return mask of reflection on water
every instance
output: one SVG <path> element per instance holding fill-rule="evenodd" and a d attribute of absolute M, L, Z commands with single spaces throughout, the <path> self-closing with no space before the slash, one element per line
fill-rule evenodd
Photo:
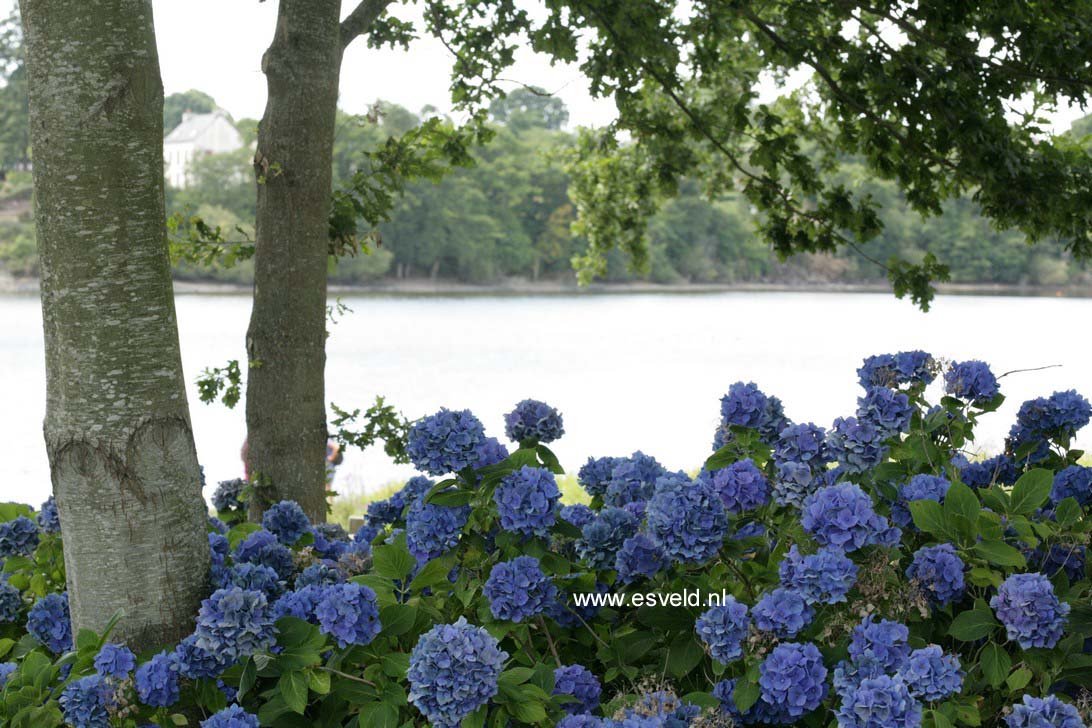
<path fill-rule="evenodd" d="M 626 295 L 431 297 L 345 296 L 343 300 L 353 311 L 331 328 L 327 366 L 327 399 L 344 408 L 366 407 L 379 393 L 413 417 L 444 407 L 471 408 L 503 440 L 503 414 L 518 400 L 532 396 L 557 406 L 565 415 L 566 435 L 554 448 L 564 465 L 574 471 L 589 455 L 626 454 L 637 448 L 654 455 L 670 468 L 695 468 L 708 454 L 721 396 L 735 380 L 754 380 L 766 392 L 783 398 L 789 417 L 828 426 L 834 417 L 851 413 L 860 393 L 854 371 L 867 354 L 917 348 L 951 359 L 980 358 L 998 372 L 1056 364 L 1062 367 L 1012 375 L 1001 380 L 1006 406 L 983 421 L 978 446 L 988 451 L 999 447 L 1021 400 L 1072 387 L 1092 397 L 1092 343 L 1079 323 L 1092 319 L 1092 299 L 948 296 L 940 298 L 928 315 L 886 294 L 748 293 Z M 39 303 L 35 296 L 0 296 L 0 368 L 6 385 L 0 410 L 0 490 L 3 498 L 38 503 L 49 494 L 49 478 L 41 432 L 44 409 L 44 378 Z M 245 431 L 242 404 L 234 411 L 198 403 L 193 382 L 203 368 L 245 357 L 243 338 L 249 314 L 249 297 L 193 294 L 177 296 L 183 356 L 199 455 L 208 475 L 209 493 L 217 480 L 241 476 L 239 450 Z M 409 468 L 392 465 L 383 454 L 350 452 L 336 477 L 339 490 L 364 490 L 406 475 Z M 1083 448 L 1092 447 L 1092 432 L 1077 438 Z"/>

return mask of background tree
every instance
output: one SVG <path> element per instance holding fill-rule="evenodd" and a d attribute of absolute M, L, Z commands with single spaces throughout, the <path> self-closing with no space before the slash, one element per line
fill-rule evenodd
<path fill-rule="evenodd" d="M 21 0 L 30 95 L 31 138 L 35 148 L 34 174 L 47 376 L 46 444 L 63 534 L 69 599 L 74 626 L 101 631 L 116 610 L 125 612 L 113 636 L 141 651 L 173 641 L 188 633 L 207 582 L 209 556 L 206 536 L 206 512 L 185 394 L 168 257 L 163 196 L 162 93 L 150 0 L 115 0 L 90 5 L 51 0 Z"/>
<path fill-rule="evenodd" d="M 163 129 L 165 135 L 181 123 L 184 112 L 203 113 L 209 113 L 218 108 L 214 99 L 209 95 L 201 91 L 191 89 L 184 92 L 173 93 L 164 98 Z"/>
<path fill-rule="evenodd" d="M 0 24 L 0 72 L 5 82 L 0 89 L 0 171 L 26 168 L 30 158 L 30 133 L 22 30 L 18 12 L 14 10 L 11 15 Z"/>

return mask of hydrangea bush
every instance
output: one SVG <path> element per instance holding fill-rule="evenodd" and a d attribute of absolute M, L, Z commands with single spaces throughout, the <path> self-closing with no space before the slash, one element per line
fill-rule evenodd
<path fill-rule="evenodd" d="M 511 452 L 469 411 L 443 409 L 411 428 L 407 450 L 422 472 L 389 499 L 369 505 L 363 528 L 350 536 L 338 527 L 312 523 L 290 500 L 270 507 L 258 523 L 247 522 L 250 484 L 231 480 L 218 487 L 209 524 L 210 571 L 206 597 L 185 639 L 141 654 L 111 640 L 111 623 L 102 635 L 71 628 L 57 504 L 0 506 L 0 727 L 140 728 L 147 725 L 216 728 L 375 726 L 626 728 L 786 725 L 861 728 L 1080 728 L 1092 718 L 1092 586 L 1086 556 L 1092 530 L 1092 470 L 1070 443 L 1092 417 L 1092 405 L 1072 390 L 1024 402 L 1000 454 L 975 450 L 974 427 L 1002 403 L 1002 381 L 980 360 L 948 364 L 920 350 L 868 357 L 858 371 L 863 393 L 829 428 L 789 420 L 782 402 L 753 383 L 733 383 L 721 401 L 712 454 L 688 472 L 673 472 L 645 452 L 591 458 L 578 469 L 588 504 L 561 504 L 556 478 L 563 468 L 546 445 L 564 434 L 560 412 L 544 403 L 525 399 L 504 418 Z"/>

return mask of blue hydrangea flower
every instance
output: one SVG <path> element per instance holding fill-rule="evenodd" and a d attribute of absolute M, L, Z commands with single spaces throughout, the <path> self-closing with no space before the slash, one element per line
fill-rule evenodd
<path fill-rule="evenodd" d="M 230 551 L 230 545 L 226 536 L 216 532 L 209 532 L 207 535 L 210 551 L 211 567 L 223 567 L 226 559 Z"/>
<path fill-rule="evenodd" d="M 784 462 L 777 465 L 777 475 L 772 485 L 771 491 L 774 502 L 783 506 L 801 507 L 806 498 L 824 484 L 824 479 L 813 470 L 808 464 L 795 462 Z"/>
<path fill-rule="evenodd" d="M 722 424 L 748 427 L 757 429 L 762 423 L 767 404 L 767 398 L 754 383 L 736 382 L 730 386 L 727 394 L 721 398 L 721 412 Z"/>
<path fill-rule="evenodd" d="M 912 477 L 909 482 L 899 487 L 898 498 L 892 505 L 891 517 L 899 525 L 905 527 L 913 525 L 912 516 L 908 507 L 909 502 L 921 500 L 931 500 L 942 503 L 951 484 L 946 478 L 927 474 L 919 474 Z"/>
<path fill-rule="evenodd" d="M 66 723 L 77 728 L 109 728 L 109 707 L 113 693 L 102 676 L 97 674 L 85 677 L 70 683 L 65 687 L 59 699 L 59 703 Z"/>
<path fill-rule="evenodd" d="M 1086 550 L 1085 546 L 1077 544 L 1053 544 L 1047 550 L 1036 549 L 1024 551 L 1030 565 L 1033 565 L 1050 578 L 1060 572 L 1064 572 L 1070 583 L 1075 583 L 1084 577 Z"/>
<path fill-rule="evenodd" d="M 774 724 L 791 723 L 792 719 L 783 714 L 777 706 L 772 705 L 760 697 L 744 714 L 739 711 L 734 700 L 734 691 L 738 680 L 733 678 L 716 683 L 712 693 L 720 702 L 720 708 L 732 721 L 732 725 Z"/>
<path fill-rule="evenodd" d="M 606 723 L 603 718 L 588 714 L 573 714 L 563 716 L 556 724 L 555 728 L 614 728 Z"/>
<path fill-rule="evenodd" d="M 801 555 L 794 544 L 779 565 L 779 575 L 782 586 L 798 591 L 809 604 L 832 604 L 846 601 L 846 596 L 857 580 L 858 568 L 843 552 L 832 549 L 821 549 L 815 554 Z"/>
<path fill-rule="evenodd" d="M 295 544 L 303 534 L 307 532 L 311 525 L 309 520 L 301 508 L 295 501 L 284 500 L 268 508 L 263 516 L 262 526 L 267 530 L 275 535 L 280 542 L 286 545 Z"/>
<path fill-rule="evenodd" d="M 36 518 L 37 524 L 42 533 L 59 533 L 61 529 L 59 514 L 54 496 L 51 495 L 41 506 Z"/>
<path fill-rule="evenodd" d="M 200 723 L 201 728 L 259 728 L 260 723 L 258 717 L 247 712 L 238 705 L 232 705 L 219 711 Z"/>
<path fill-rule="evenodd" d="M 485 437 L 483 424 L 468 410 L 455 411 L 443 408 L 435 414 L 421 419 L 412 426 L 408 434 L 407 453 L 411 461 L 420 470 L 435 476 L 461 471 L 478 463 L 478 449 Z"/>
<path fill-rule="evenodd" d="M 408 698 L 436 728 L 457 728 L 463 719 L 494 696 L 498 690 L 498 679 L 508 654 L 499 649 L 498 641 L 484 629 L 469 624 L 461 617 L 456 623 L 437 625 L 420 637 L 411 654 L 407 676 L 410 686 Z"/>
<path fill-rule="evenodd" d="M 710 484 L 728 512 L 737 514 L 756 509 L 768 503 L 770 499 L 770 483 L 750 457 L 712 472 L 703 472 L 698 479 Z"/>
<path fill-rule="evenodd" d="M 530 536 L 535 535 L 545 536 L 556 522 L 559 506 L 560 494 L 554 474 L 547 469 L 524 466 L 503 478 L 494 492 L 494 500 L 497 506 L 501 527 L 506 530 Z"/>
<path fill-rule="evenodd" d="M 551 580 L 543 572 L 537 559 L 530 556 L 520 556 L 506 562 L 501 562 L 493 566 L 490 575 L 483 588 L 483 593 L 489 601 L 491 611 L 495 618 L 516 622 L 542 614 L 557 597 L 557 590 Z"/>
<path fill-rule="evenodd" d="M 674 562 L 701 564 L 713 558 L 718 552 L 727 534 L 728 520 L 720 499 L 710 486 L 701 482 L 694 482 L 678 488 L 661 490 L 649 501 L 646 514 L 648 532 L 663 549 L 666 556 Z"/>
<path fill-rule="evenodd" d="M 724 603 L 710 608 L 699 616 L 695 624 L 696 632 L 713 658 L 724 664 L 729 664 L 742 657 L 742 642 L 746 638 L 750 623 L 747 606 L 739 602 L 729 594 Z"/>
<path fill-rule="evenodd" d="M 651 578 L 666 567 L 666 557 L 660 546 L 645 534 L 639 533 L 626 539 L 617 554 L 615 568 L 619 582 L 627 584 L 641 578 Z"/>
<path fill-rule="evenodd" d="M 96 671 L 100 676 L 123 680 L 136 666 L 136 659 L 134 653 L 125 646 L 107 642 L 100 650 L 94 659 L 93 664 Z"/>
<path fill-rule="evenodd" d="M 842 703 L 837 713 L 838 725 L 843 728 L 918 728 L 922 721 L 922 711 L 920 703 L 911 695 L 906 685 L 901 679 L 885 675 L 862 680 L 858 686 L 847 691 L 842 697 Z"/>
<path fill-rule="evenodd" d="M 406 516 L 406 537 L 407 547 L 414 556 L 427 561 L 442 555 L 457 545 L 470 513 L 469 506 L 450 507 L 427 503 L 423 497 L 419 497 L 410 507 Z"/>
<path fill-rule="evenodd" d="M 0 582 L 0 622 L 14 622 L 18 620 L 23 606 L 21 594 L 19 590 L 4 582 Z"/>
<path fill-rule="evenodd" d="M 592 496 L 603 496 L 612 478 L 613 469 L 625 458 L 613 457 L 603 457 L 597 458 L 589 457 L 587 462 L 579 469 L 577 477 L 579 484 Z"/>
<path fill-rule="evenodd" d="M 340 647 L 369 644 L 381 630 L 377 598 L 373 590 L 366 586 L 350 582 L 326 587 L 315 608 L 314 613 L 322 632 L 334 637 Z"/>
<path fill-rule="evenodd" d="M 505 415 L 505 432 L 509 439 L 515 442 L 521 442 L 533 439 L 545 444 L 558 439 L 564 434 L 563 419 L 559 411 L 542 401 L 527 399 L 518 403 L 513 410 Z"/>
<path fill-rule="evenodd" d="M 939 702 L 959 693 L 962 687 L 964 673 L 961 668 L 959 659 L 954 655 L 945 654 L 942 648 L 936 645 L 929 646 L 912 651 L 906 661 L 898 671 L 897 676 L 903 680 L 912 696 L 926 702 Z"/>
<path fill-rule="evenodd" d="M 772 706 L 779 706 L 779 711 L 790 718 L 799 718 L 818 707 L 827 694 L 826 677 L 827 671 L 818 648 L 813 643 L 801 643 L 785 642 L 776 646 L 760 665 L 759 685 L 762 699 Z"/>
<path fill-rule="evenodd" d="M 893 672 L 899 669 L 905 662 L 910 653 L 909 638 L 909 630 L 907 626 L 890 620 L 875 621 L 874 615 L 868 615 L 853 629 L 848 650 L 850 658 L 856 662 L 874 662 L 887 672 Z"/>
<path fill-rule="evenodd" d="M 316 624 L 315 610 L 319 602 L 325 594 L 326 585 L 310 584 L 288 593 L 279 598 L 272 606 L 272 615 L 275 620 L 287 616 L 295 617 Z"/>
<path fill-rule="evenodd" d="M 290 580 L 295 569 L 292 553 L 287 547 L 280 543 L 275 535 L 265 530 L 259 530 L 250 534 L 236 545 L 233 556 L 236 563 L 252 563 L 267 566 L 274 570 L 282 581 Z"/>
<path fill-rule="evenodd" d="M 966 485 L 974 489 L 986 488 L 995 483 L 1006 485 L 1014 484 L 1019 475 L 1014 461 L 1007 455 L 1001 454 L 985 460 L 960 464 L 960 480 Z"/>
<path fill-rule="evenodd" d="M 935 546 L 922 548 L 915 552 L 913 561 L 906 571 L 906 576 L 918 584 L 920 589 L 929 597 L 932 602 L 940 606 L 945 606 L 961 598 L 965 587 L 964 575 L 965 565 L 951 543 L 945 543 Z"/>
<path fill-rule="evenodd" d="M 361 544 L 366 544 L 370 546 L 372 541 L 376 538 L 383 529 L 380 525 L 369 522 L 365 519 L 366 522 L 356 532 L 353 537 L 354 542 Z"/>
<path fill-rule="evenodd" d="M 10 676 L 18 669 L 18 665 L 13 662 L 0 663 L 0 690 L 3 690 Z"/>
<path fill-rule="evenodd" d="M 247 487 L 247 482 L 241 478 L 219 482 L 212 498 L 213 507 L 219 512 L 227 512 L 246 509 L 242 497 L 243 490 Z"/>
<path fill-rule="evenodd" d="M 653 457 L 636 450 L 629 458 L 619 458 L 611 472 L 611 478 L 603 495 L 603 500 L 607 505 L 621 507 L 631 502 L 649 500 L 654 493 L 656 481 L 669 472 Z"/>
<path fill-rule="evenodd" d="M 486 437 L 479 445 L 477 449 L 477 461 L 475 465 L 475 469 L 480 469 L 488 466 L 497 464 L 507 459 L 510 454 L 506 446 L 495 437 Z"/>
<path fill-rule="evenodd" d="M 999 392 L 998 381 L 986 363 L 976 360 L 970 360 L 955 363 L 944 373 L 945 390 L 947 394 L 965 401 L 977 404 L 983 404 L 993 399 Z"/>
<path fill-rule="evenodd" d="M 400 492 L 389 498 L 370 502 L 367 507 L 365 520 L 367 525 L 378 527 L 395 523 L 401 520 L 403 511 L 406 505 L 400 498 Z"/>
<path fill-rule="evenodd" d="M 761 440 L 768 445 L 775 442 L 781 432 L 792 424 L 784 412 L 784 405 L 777 396 L 769 395 L 758 426 Z"/>
<path fill-rule="evenodd" d="M 28 556 L 33 553 L 39 543 L 38 525 L 32 520 L 25 516 L 20 516 L 12 520 L 0 524 L 0 558 L 6 558 L 14 556 Z"/>
<path fill-rule="evenodd" d="M 832 684 L 837 695 L 842 696 L 858 688 L 863 680 L 878 677 L 886 674 L 883 666 L 873 659 L 861 659 L 859 660 L 843 660 L 837 663 L 832 673 Z"/>
<path fill-rule="evenodd" d="M 560 514 L 562 519 L 579 529 L 581 529 L 595 518 L 595 511 L 583 504 L 574 504 L 561 507 Z"/>
<path fill-rule="evenodd" d="M 329 535 L 329 530 L 325 528 L 312 527 L 307 531 L 314 537 L 310 548 L 314 557 L 336 561 L 344 554 L 354 549 L 357 545 L 352 543 L 346 538 L 341 538 L 339 534 Z M 366 548 L 370 553 L 370 547 L 360 546 Z M 329 524 L 319 524 L 324 527 Z"/>
<path fill-rule="evenodd" d="M 582 538 L 576 545 L 579 556 L 593 569 L 610 569 L 615 566 L 616 556 L 626 539 L 637 533 L 639 525 L 637 517 L 622 508 L 608 507 L 600 511 L 596 518 L 582 528 Z"/>
<path fill-rule="evenodd" d="M 935 378 L 936 363 L 932 355 L 924 351 L 917 350 L 888 354 L 867 357 L 857 371 L 861 386 L 866 390 L 878 386 L 894 388 L 903 384 L 930 384 Z"/>
<path fill-rule="evenodd" d="M 880 463 L 887 451 L 884 433 L 868 420 L 861 420 L 855 417 L 837 418 L 827 436 L 827 447 L 832 456 L 847 473 L 859 473 L 867 471 Z"/>
<path fill-rule="evenodd" d="M 327 586 L 343 582 L 345 578 L 341 571 L 335 566 L 319 561 L 308 566 L 296 577 L 294 585 L 297 590 L 309 585 Z"/>
<path fill-rule="evenodd" d="M 59 654 L 71 649 L 73 644 L 67 592 L 59 594 L 53 592 L 37 600 L 28 613 L 27 624 L 27 631 L 36 641 L 45 646 L 52 652 Z"/>
<path fill-rule="evenodd" d="M 600 703 L 601 686 L 595 675 L 581 665 L 563 665 L 554 670 L 555 685 L 553 695 L 572 695 L 577 700 L 564 703 L 561 707 L 570 714 L 589 713 L 597 709 Z"/>
<path fill-rule="evenodd" d="M 1023 402 L 1017 414 L 1017 425 L 1038 436 L 1048 437 L 1059 433 L 1070 436 L 1078 430 L 1087 425 L 1092 417 L 1092 404 L 1086 399 L 1074 390 L 1054 392 L 1049 398 L 1041 397 Z"/>
<path fill-rule="evenodd" d="M 217 589 L 222 589 L 234 586 L 249 590 L 262 591 L 270 600 L 277 599 L 284 591 L 285 587 L 276 571 L 267 566 L 245 562 L 214 572 L 213 587 Z"/>
<path fill-rule="evenodd" d="M 1039 698 L 1025 694 L 1021 703 L 1015 704 L 1011 713 L 1004 718 L 1008 728 L 1085 728 L 1084 724 L 1077 709 L 1072 705 L 1065 703 L 1052 694 L 1044 698 Z"/>
<path fill-rule="evenodd" d="M 867 391 L 866 395 L 858 399 L 857 418 L 862 421 L 868 421 L 879 430 L 883 439 L 887 439 L 908 431 L 914 409 L 910 403 L 907 395 L 885 387 L 873 387 Z"/>
<path fill-rule="evenodd" d="M 1070 465 L 1059 472 L 1055 475 L 1050 496 L 1051 503 L 1056 505 L 1066 498 L 1072 497 L 1083 507 L 1092 506 L 1092 468 L 1078 465 Z"/>
<path fill-rule="evenodd" d="M 272 613 L 265 595 L 261 592 L 232 587 L 227 589 L 219 589 L 203 601 L 198 614 L 195 632 L 198 646 L 231 662 L 268 649 L 272 646 L 275 638 Z"/>
<path fill-rule="evenodd" d="M 213 678 L 218 676 L 233 664 L 216 654 L 201 648 L 197 643 L 197 636 L 192 634 L 179 642 L 174 652 L 174 657 L 178 665 L 178 671 L 181 676 L 191 679 Z"/>
<path fill-rule="evenodd" d="M 1023 573 L 1010 575 L 998 588 L 997 594 L 989 602 L 999 621 L 1005 626 L 1009 640 L 1016 640 L 1023 649 L 1038 648 L 1053 648 L 1062 637 L 1064 625 L 1071 606 L 1059 601 L 1048 578 L 1040 573 Z"/>
<path fill-rule="evenodd" d="M 755 626 L 760 630 L 770 632 L 780 639 L 792 639 L 802 630 L 810 624 L 815 615 L 815 610 L 798 591 L 780 587 L 764 594 L 751 611 Z"/>
<path fill-rule="evenodd" d="M 813 468 L 819 468 L 829 461 L 829 455 L 826 446 L 826 430 L 810 422 L 788 426 L 779 433 L 774 449 L 773 456 L 776 463 L 786 463 L 790 462 L 808 465 Z"/>
<path fill-rule="evenodd" d="M 836 548 L 846 552 L 851 552 L 867 545 L 894 545 L 901 537 L 901 532 L 892 528 L 886 519 L 875 512 L 871 498 L 853 483 L 845 482 L 823 488 L 808 497 L 803 504 L 801 519 L 801 524 L 820 546 Z"/>
<path fill-rule="evenodd" d="M 179 681 L 179 663 L 174 653 L 161 652 L 135 670 L 135 684 L 140 701 L 149 707 L 158 708 L 170 707 L 178 702 L 180 696 Z"/>

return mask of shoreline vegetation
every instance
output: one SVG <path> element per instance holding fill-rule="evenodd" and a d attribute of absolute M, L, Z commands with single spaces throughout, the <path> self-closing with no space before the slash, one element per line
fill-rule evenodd
<path fill-rule="evenodd" d="M 328 289 L 331 296 L 346 295 L 466 296 L 545 295 L 573 295 L 722 293 L 733 292 L 872 293 L 890 293 L 890 286 L 886 281 L 845 283 L 824 281 L 791 283 L 779 282 L 695 283 L 657 283 L 645 281 L 606 282 L 580 286 L 572 279 L 538 280 L 515 278 L 491 283 L 477 284 L 424 278 L 418 279 L 387 280 L 364 284 L 331 284 Z M 1092 285 L 1061 285 L 974 283 L 950 283 L 936 285 L 940 295 L 961 295 L 1092 298 Z M 249 284 L 210 280 L 174 279 L 175 294 L 208 294 L 213 295 L 250 294 L 253 287 Z M 39 282 L 34 276 L 14 276 L 0 269 L 0 294 L 38 294 Z"/>

